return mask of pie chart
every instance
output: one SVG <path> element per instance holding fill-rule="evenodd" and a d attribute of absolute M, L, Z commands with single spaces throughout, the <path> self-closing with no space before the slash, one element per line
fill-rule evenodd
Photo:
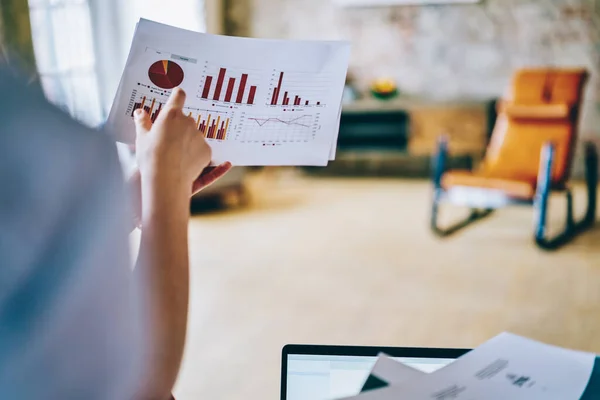
<path fill-rule="evenodd" d="M 183 82 L 184 76 L 184 71 L 178 64 L 168 60 L 160 60 L 151 65 L 148 72 L 150 81 L 158 87 L 164 89 L 172 89 L 178 86 Z"/>

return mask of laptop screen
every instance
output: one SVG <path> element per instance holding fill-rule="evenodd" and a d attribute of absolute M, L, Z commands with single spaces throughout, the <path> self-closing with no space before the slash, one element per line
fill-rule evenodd
<path fill-rule="evenodd" d="M 287 387 L 286 400 L 331 400 L 358 394 L 376 361 L 378 357 L 359 356 L 318 355 L 297 354 L 287 354 Z M 452 362 L 456 359 L 426 358 L 413 358 L 393 357 L 394 359 L 419 370 L 429 373 L 441 368 Z"/>

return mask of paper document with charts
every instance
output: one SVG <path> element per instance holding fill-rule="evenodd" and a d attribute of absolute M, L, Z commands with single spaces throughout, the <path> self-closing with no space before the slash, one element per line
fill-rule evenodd
<path fill-rule="evenodd" d="M 340 121 L 342 97 L 350 54 L 350 43 L 338 41 L 299 41 L 254 39 L 230 37 L 197 33 L 142 19 L 138 24 L 124 72 L 108 119 L 106 127 L 117 135 L 119 141 L 133 143 L 135 136 L 133 113 L 140 108 L 146 110 L 154 121 L 159 116 L 173 88 L 180 87 L 187 93 L 185 112 L 194 119 L 199 133 L 206 137 L 213 150 L 213 164 L 229 161 L 238 166 L 288 165 L 323 166 L 334 159 Z"/>
<path fill-rule="evenodd" d="M 585 400 L 600 399 L 600 359 L 594 354 L 570 350 L 542 343 L 509 333 L 503 333 L 461 357 L 443 368 L 428 374 L 407 373 L 406 368 L 402 369 L 373 370 L 370 376 L 380 377 L 385 376 L 362 393 L 346 400 L 534 400 Z"/>

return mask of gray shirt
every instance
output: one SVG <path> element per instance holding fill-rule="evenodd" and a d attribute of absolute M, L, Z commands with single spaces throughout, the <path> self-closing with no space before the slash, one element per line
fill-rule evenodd
<path fill-rule="evenodd" d="M 0 398 L 13 400 L 56 399 L 128 399 L 141 371 L 140 358 L 143 346 L 137 298 L 132 286 L 129 264 L 127 223 L 130 219 L 122 176 L 114 144 L 105 136 L 74 121 L 61 111 L 47 103 L 36 85 L 29 85 L 5 70 L 0 68 L 0 238 Z"/>

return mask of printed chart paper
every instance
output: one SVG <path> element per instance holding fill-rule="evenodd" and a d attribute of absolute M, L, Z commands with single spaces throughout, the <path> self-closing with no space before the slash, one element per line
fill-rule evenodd
<path fill-rule="evenodd" d="M 401 385 L 393 385 L 380 389 L 366 392 L 351 398 L 355 400 L 399 400 L 403 399 L 420 400 L 430 399 L 443 400 L 587 400 L 600 398 L 598 361 L 595 355 L 551 346 L 505 332 L 438 371 L 413 378 L 411 382 L 403 381 Z"/>
<path fill-rule="evenodd" d="M 334 159 L 340 121 L 342 97 L 350 54 L 350 43 L 335 41 L 297 41 L 238 38 L 197 33 L 142 19 L 138 24 L 126 65 L 106 127 L 117 135 L 117 140 L 132 144 L 136 136 L 132 113 L 139 108 L 145 109 L 155 121 L 174 87 L 181 87 L 187 94 L 184 112 L 193 118 L 200 134 L 206 137 L 213 150 L 213 164 L 229 161 L 238 166 L 289 165 L 323 166 Z"/>

